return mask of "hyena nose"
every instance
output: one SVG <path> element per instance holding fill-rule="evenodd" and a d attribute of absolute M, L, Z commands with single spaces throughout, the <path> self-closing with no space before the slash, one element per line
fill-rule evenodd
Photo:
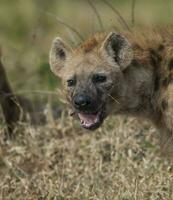
<path fill-rule="evenodd" d="M 74 98 L 74 103 L 76 108 L 79 109 L 84 109 L 88 108 L 91 104 L 91 98 L 88 96 L 84 94 L 79 94 L 78 96 L 77 94 Z"/>

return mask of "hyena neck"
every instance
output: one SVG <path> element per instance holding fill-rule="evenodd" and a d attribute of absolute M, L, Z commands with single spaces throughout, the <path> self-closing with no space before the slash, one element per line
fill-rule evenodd
<path fill-rule="evenodd" d="M 157 98 L 160 92 L 160 80 L 164 75 L 163 64 L 167 58 L 164 57 L 167 51 L 166 45 L 167 43 L 163 40 L 161 36 L 159 36 L 161 38 L 154 37 L 150 42 L 144 41 L 145 45 L 141 46 L 141 42 L 140 40 L 136 42 L 134 37 L 131 38 L 127 37 L 132 45 L 134 53 L 134 57 L 131 63 L 125 70 L 123 73 L 122 83 L 119 89 L 119 93 L 118 96 L 115 92 L 114 97 L 120 102 L 119 106 L 115 105 L 115 113 L 120 114 L 128 114 L 137 116 L 141 116 L 149 119 L 153 121 L 159 115 L 157 107 L 158 102 Z"/>
<path fill-rule="evenodd" d="M 128 114 L 136 116 L 148 117 L 149 115 L 150 117 L 153 112 L 152 102 L 153 94 L 153 73 L 152 69 L 145 66 L 136 65 L 135 66 L 133 62 L 132 64 L 124 73 L 124 81 L 125 83 L 121 91 L 120 104 L 122 104 L 121 109 L 118 111 L 121 113 Z"/>

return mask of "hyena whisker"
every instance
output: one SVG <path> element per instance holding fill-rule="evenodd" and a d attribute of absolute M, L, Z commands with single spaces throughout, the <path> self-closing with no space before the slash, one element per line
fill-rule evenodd
<path fill-rule="evenodd" d="M 113 99 L 116 103 L 120 104 L 120 102 L 115 99 L 112 95 L 108 94 L 107 95 Z"/>
<path fill-rule="evenodd" d="M 94 4 L 93 4 L 91 0 L 87 0 L 88 3 L 93 10 L 96 15 L 97 18 L 100 26 L 101 30 L 104 31 L 104 28 L 101 17 L 97 9 Z"/>
<path fill-rule="evenodd" d="M 125 20 L 117 9 L 113 6 L 112 6 L 111 2 L 110 4 L 107 0 L 100 0 L 104 3 L 116 14 L 117 18 L 117 19 L 122 26 L 130 32 L 132 32 L 130 28 Z"/>
<path fill-rule="evenodd" d="M 52 17 L 55 17 L 56 21 L 61 24 L 68 28 L 69 29 L 76 34 L 81 41 L 84 41 L 84 39 L 82 35 L 77 31 L 77 29 L 68 24 L 58 17 L 53 14 L 49 12 L 46 12 L 46 14 Z"/>

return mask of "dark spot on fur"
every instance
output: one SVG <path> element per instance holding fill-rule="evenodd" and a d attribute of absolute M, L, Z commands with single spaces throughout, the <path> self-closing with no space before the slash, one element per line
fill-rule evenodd
<path fill-rule="evenodd" d="M 150 61 L 152 66 L 157 67 L 159 66 L 161 61 L 162 61 L 162 59 L 160 55 L 156 53 L 156 51 L 152 49 L 149 49 L 150 55 Z"/>
<path fill-rule="evenodd" d="M 138 44 L 134 44 L 133 47 L 134 49 L 143 50 L 143 48 Z"/>
<path fill-rule="evenodd" d="M 164 99 L 161 104 L 161 105 L 164 111 L 166 108 L 167 110 L 168 104 Z"/>
<path fill-rule="evenodd" d="M 169 70 L 172 70 L 173 68 L 173 58 L 172 58 L 169 63 L 168 68 L 169 66 Z"/>
<path fill-rule="evenodd" d="M 112 84 L 105 84 L 105 88 L 107 91 L 111 90 L 114 86 L 114 84 L 110 83 Z"/>
<path fill-rule="evenodd" d="M 160 86 L 160 76 L 156 73 L 154 85 L 154 91 L 158 91 Z"/>
<path fill-rule="evenodd" d="M 137 60 L 133 59 L 131 62 L 132 67 L 133 66 L 137 66 L 136 67 L 140 66 L 140 64 Z"/>
<path fill-rule="evenodd" d="M 165 47 L 163 44 L 160 44 L 158 48 L 159 51 L 163 51 Z"/>
<path fill-rule="evenodd" d="M 154 49 L 149 49 L 150 55 L 150 62 L 153 67 L 154 72 L 155 76 L 154 89 L 155 91 L 159 90 L 160 84 L 160 76 L 161 78 L 159 71 L 159 67 L 162 60 L 161 56 L 157 53 L 156 52 Z"/>
<path fill-rule="evenodd" d="M 165 78 L 162 83 L 164 87 L 167 87 L 169 83 L 168 78 Z"/>
<path fill-rule="evenodd" d="M 173 77 L 171 73 L 167 78 L 164 79 L 162 83 L 164 87 L 166 87 L 171 83 L 173 82 Z"/>

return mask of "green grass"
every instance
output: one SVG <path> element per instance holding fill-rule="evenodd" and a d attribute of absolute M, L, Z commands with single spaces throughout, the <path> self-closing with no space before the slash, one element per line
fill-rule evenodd
<path fill-rule="evenodd" d="M 20 124 L 16 131 L 17 138 L 12 141 L 3 142 L 4 126 L 4 122 L 0 122 L 0 199 L 4 200 L 9 199 L 27 199 L 88 200 L 169 200 L 173 199 L 173 168 L 166 158 L 161 157 L 158 142 L 158 133 L 151 125 L 144 122 L 140 122 L 133 118 L 117 117 L 110 117 L 99 130 L 92 132 L 88 132 L 80 128 L 78 123 L 65 115 L 56 121 L 52 120 L 51 115 L 47 115 L 49 124 L 41 127 L 33 127 L 29 124 Z M 64 38 L 74 45 L 79 42 L 79 38 L 65 27 L 57 23 L 55 17 L 47 13 L 51 13 L 59 17 L 79 31 L 85 39 L 90 34 L 100 29 L 96 16 L 91 8 L 86 1 L 56 0 L 45 1 L 39 0 L 32 0 L 28 1 L 18 0 L 1 0 L 0 5 L 0 43 L 3 53 L 3 61 L 12 86 L 16 92 L 21 92 L 25 96 L 32 99 L 38 99 L 42 101 L 49 101 L 58 102 L 57 96 L 50 95 L 43 93 L 32 93 L 36 90 L 45 91 L 43 90 L 56 92 L 56 88 L 59 83 L 49 70 L 48 55 L 52 39 L 58 35 Z M 172 15 L 173 7 L 172 0 L 148 0 L 144 1 L 138 0 L 136 4 L 135 15 L 135 22 L 137 27 L 143 26 L 164 25 L 172 23 Z M 97 7 L 106 30 L 111 30 L 112 26 L 120 27 L 113 12 L 100 1 L 96 0 L 93 2 Z M 130 26 L 131 24 L 131 1 L 127 0 L 122 1 L 121 0 L 111 1 L 122 14 Z"/>

